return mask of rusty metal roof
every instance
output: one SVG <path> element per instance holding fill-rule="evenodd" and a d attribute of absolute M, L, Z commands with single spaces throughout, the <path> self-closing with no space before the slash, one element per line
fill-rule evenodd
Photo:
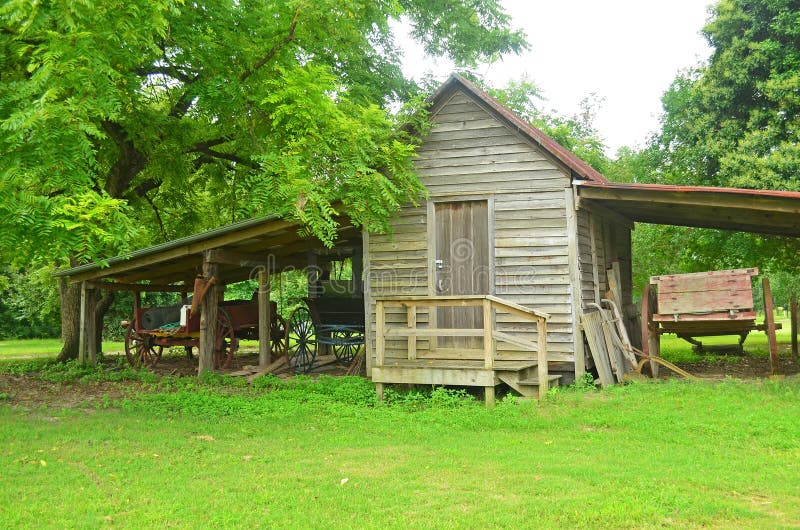
<path fill-rule="evenodd" d="M 632 221 L 660 224 L 720 229 L 796 237 L 800 237 L 800 192 L 712 187 L 632 183 L 605 182 L 575 182 L 579 205 L 584 203 L 600 205 Z"/>
<path fill-rule="evenodd" d="M 446 95 L 456 89 L 460 88 L 480 101 L 502 121 L 513 128 L 571 170 L 575 176 L 586 181 L 602 183 L 609 182 L 602 174 L 590 166 L 573 153 L 542 131 L 523 120 L 490 95 L 463 77 L 454 73 L 445 82 L 430 99 L 434 107 L 442 101 Z"/>

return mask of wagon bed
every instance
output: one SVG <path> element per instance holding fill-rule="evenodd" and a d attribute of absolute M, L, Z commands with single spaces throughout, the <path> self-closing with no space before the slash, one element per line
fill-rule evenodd
<path fill-rule="evenodd" d="M 752 279 L 758 275 L 758 268 L 749 268 L 696 273 L 653 276 L 643 292 L 642 309 L 642 324 L 643 346 L 657 355 L 660 349 L 659 338 L 661 334 L 671 333 L 693 344 L 697 351 L 708 349 L 696 337 L 731 335 L 739 335 L 738 348 L 741 353 L 746 338 L 751 331 L 766 331 L 769 337 L 771 350 L 775 340 L 775 330 L 781 326 L 774 324 L 772 300 L 768 280 L 764 277 L 765 323 L 756 324 L 757 313 L 754 302 Z"/>

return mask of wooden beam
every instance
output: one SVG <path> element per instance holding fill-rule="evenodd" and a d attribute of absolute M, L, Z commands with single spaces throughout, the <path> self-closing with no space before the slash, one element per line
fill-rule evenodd
<path fill-rule="evenodd" d="M 596 243 L 596 230 L 593 216 L 589 215 L 590 246 L 592 269 L 594 299 L 594 303 L 600 305 L 600 287 L 599 270 Z"/>
<path fill-rule="evenodd" d="M 582 309 L 581 274 L 579 266 L 578 237 L 578 227 L 574 193 L 574 188 L 570 187 L 565 189 L 566 217 L 567 223 L 568 255 L 570 286 L 570 299 L 572 314 L 572 324 L 575 379 L 579 380 L 585 372 L 585 359 L 584 344 L 580 324 L 580 316 Z"/>
<path fill-rule="evenodd" d="M 182 285 L 145 284 L 136 284 L 109 282 L 96 282 L 86 281 L 87 285 L 91 288 L 109 291 L 151 292 L 187 292 L 187 285 Z"/>
<path fill-rule="evenodd" d="M 774 317 L 774 306 L 769 279 L 766 275 L 762 279 L 764 303 L 765 309 L 766 331 L 768 336 L 768 340 L 770 356 L 770 365 L 772 374 L 778 373 L 779 369 L 778 347 L 776 337 L 776 327 Z"/>
<path fill-rule="evenodd" d="M 265 253 L 247 253 L 221 248 L 206 251 L 206 260 L 212 263 L 233 265 L 240 267 L 265 267 L 269 264 Z"/>
<path fill-rule="evenodd" d="M 270 323 L 272 318 L 270 300 L 270 280 L 269 271 L 265 268 L 259 270 L 258 275 L 258 325 L 259 347 L 259 366 L 265 367 L 270 363 L 272 354 L 271 349 L 270 333 L 271 329 Z"/>
<path fill-rule="evenodd" d="M 201 376 L 205 373 L 214 371 L 214 352 L 216 341 L 216 326 L 218 307 L 218 289 L 214 285 L 206 294 L 202 301 L 201 308 L 200 327 L 199 350 L 199 362 L 198 375 Z M 203 276 L 206 281 L 210 281 L 217 273 L 218 267 L 216 263 L 212 263 L 204 260 L 203 267 Z"/>

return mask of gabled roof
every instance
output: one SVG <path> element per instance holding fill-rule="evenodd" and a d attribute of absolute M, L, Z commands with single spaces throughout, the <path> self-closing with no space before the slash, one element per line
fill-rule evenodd
<path fill-rule="evenodd" d="M 592 182 L 604 183 L 609 181 L 602 174 L 587 164 L 577 156 L 538 128 L 534 127 L 523 120 L 490 95 L 463 77 L 457 74 L 452 74 L 434 94 L 430 99 L 434 113 L 438 106 L 442 105 L 453 92 L 460 89 L 480 102 L 486 109 L 501 121 L 570 169 L 574 177 Z"/>

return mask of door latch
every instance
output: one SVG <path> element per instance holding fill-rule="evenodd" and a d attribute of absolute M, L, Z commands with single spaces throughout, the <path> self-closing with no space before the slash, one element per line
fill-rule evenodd
<path fill-rule="evenodd" d="M 435 263 L 435 269 L 438 270 L 443 270 L 444 266 L 444 261 L 441 259 L 436 259 L 434 263 Z"/>

